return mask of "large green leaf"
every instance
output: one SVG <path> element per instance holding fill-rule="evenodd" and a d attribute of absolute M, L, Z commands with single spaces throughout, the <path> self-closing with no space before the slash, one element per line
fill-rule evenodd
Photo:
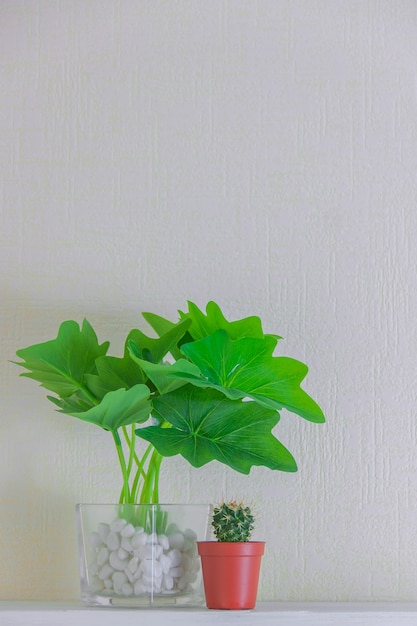
<path fill-rule="evenodd" d="M 129 388 L 137 384 L 146 383 L 146 377 L 140 367 L 131 359 L 128 345 L 138 331 L 134 330 L 129 333 L 125 341 L 124 354 L 122 358 L 105 355 L 96 360 L 96 364 L 97 374 L 91 374 L 86 376 L 88 387 L 94 394 L 98 398 L 102 399 L 107 392 L 122 388 Z"/>
<path fill-rule="evenodd" d="M 136 430 L 137 435 L 153 444 L 161 456 L 172 456 L 180 453 L 193 467 L 200 467 L 213 460 L 217 460 L 244 474 L 248 474 L 252 466 L 265 466 L 274 470 L 289 471 L 296 471 L 297 467 L 295 461 L 289 451 L 272 435 L 271 431 L 279 419 L 279 414 L 275 411 L 259 405 L 254 402 L 233 402 L 216 390 L 205 390 L 189 385 L 154 399 L 153 404 L 153 415 L 170 423 L 172 428 L 164 428 L 152 426 Z"/>
<path fill-rule="evenodd" d="M 191 320 L 186 319 L 172 325 L 163 332 L 159 338 L 152 338 L 147 336 L 139 330 L 134 330 L 129 334 L 128 341 L 130 346 L 134 345 L 136 349 L 135 354 L 145 360 L 155 363 L 159 363 L 169 353 L 176 348 L 181 339 L 185 334 L 191 325 Z"/>
<path fill-rule="evenodd" d="M 95 363 L 96 359 L 106 354 L 109 345 L 108 341 L 99 345 L 94 331 L 88 321 L 84 320 L 81 329 L 75 321 L 70 320 L 63 322 L 60 326 L 57 338 L 53 340 L 31 346 L 17 351 L 16 355 L 24 361 L 16 363 L 30 371 L 20 375 L 39 381 L 43 387 L 63 397 L 71 396 L 83 387 L 86 373 L 96 373 Z"/>
<path fill-rule="evenodd" d="M 228 335 L 233 339 L 245 337 L 260 338 L 264 337 L 261 320 L 258 316 L 253 316 L 230 322 L 225 318 L 218 304 L 212 301 L 209 302 L 206 307 L 206 315 L 193 303 L 188 300 L 188 313 L 179 312 L 182 319 L 192 319 L 192 325 L 190 329 L 190 333 L 195 341 L 206 337 L 221 329 L 227 331 Z M 271 335 L 275 340 L 275 345 L 279 337 L 275 335 Z"/>
<path fill-rule="evenodd" d="M 138 365 L 134 363 L 130 357 L 129 352 L 122 358 L 107 356 L 99 357 L 96 362 L 97 374 L 86 374 L 87 385 L 90 390 L 97 398 L 101 399 L 110 391 L 122 388 L 127 389 L 137 384 L 145 383 L 146 378 Z"/>
<path fill-rule="evenodd" d="M 76 393 L 69 397 L 62 398 L 58 398 L 54 396 L 47 396 L 48 400 L 49 400 L 61 409 L 61 412 L 68 414 L 76 413 L 87 411 L 91 409 L 92 403 L 85 400 L 85 396 L 81 393 Z"/>
<path fill-rule="evenodd" d="M 232 341 L 225 331 L 220 330 L 210 336 L 198 341 L 184 345 L 181 350 L 201 371 L 202 377 L 196 377 L 185 374 L 176 374 L 194 385 L 219 389 L 231 398 L 248 396 L 264 406 L 278 410 L 284 408 L 310 421 L 319 423 L 326 421 L 321 408 L 300 386 L 308 371 L 307 366 L 296 360 L 286 357 L 274 357 L 270 355 L 269 338 L 262 339 L 244 338 Z"/>
<path fill-rule="evenodd" d="M 171 344 L 169 351 L 175 359 L 181 358 L 181 353 L 179 347 L 182 343 L 192 340 L 192 337 L 188 334 L 188 329 L 191 324 L 191 320 L 183 320 L 176 324 L 156 314 L 148 312 L 143 312 L 142 314 L 144 318 L 157 334 L 162 337 L 169 333 L 179 325 L 181 329 L 185 328 L 185 332 L 177 340 L 176 344 Z M 188 322 L 186 327 L 182 326 L 183 322 Z M 138 356 L 142 356 L 139 353 Z"/>
<path fill-rule="evenodd" d="M 96 360 L 97 374 L 87 375 L 88 388 L 100 399 L 108 392 L 121 388 L 128 388 L 140 383 L 146 383 L 148 377 L 141 366 L 142 362 L 158 363 L 166 356 L 188 329 L 191 321 L 185 320 L 173 326 L 159 338 L 150 338 L 137 329 L 132 330 L 126 339 L 123 358 L 104 356 Z M 136 360 L 131 357 L 136 354 Z"/>
<path fill-rule="evenodd" d="M 123 426 L 135 423 L 142 423 L 146 421 L 150 415 L 151 409 L 151 403 L 149 399 L 150 392 L 148 386 L 139 384 L 127 390 L 121 389 L 107 393 L 100 403 L 87 411 L 78 412 L 69 410 L 68 404 L 64 401 L 55 400 L 55 404 L 61 407 L 61 412 L 80 419 L 87 422 L 95 424 L 107 430 L 114 431 Z"/>
<path fill-rule="evenodd" d="M 183 375 L 200 376 L 200 371 L 196 366 L 183 358 L 171 365 L 167 364 L 164 365 L 152 363 L 139 358 L 132 352 L 131 357 L 142 369 L 157 390 L 159 394 L 163 394 L 185 385 L 188 382 L 179 376 Z"/>

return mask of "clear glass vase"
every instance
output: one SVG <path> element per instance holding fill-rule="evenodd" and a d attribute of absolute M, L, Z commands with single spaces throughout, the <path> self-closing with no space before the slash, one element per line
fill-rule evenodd
<path fill-rule="evenodd" d="M 199 559 L 196 542 L 207 539 L 210 510 L 210 505 L 176 504 L 159 504 L 145 505 L 77 504 L 76 509 L 79 551 L 81 598 L 85 605 L 94 606 L 147 607 L 152 606 L 199 605 L 204 603 L 204 593 Z"/>

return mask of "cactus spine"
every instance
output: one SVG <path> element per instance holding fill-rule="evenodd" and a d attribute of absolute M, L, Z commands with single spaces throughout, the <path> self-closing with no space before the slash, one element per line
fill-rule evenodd
<path fill-rule="evenodd" d="M 219 542 L 245 542 L 249 541 L 254 525 L 254 517 L 249 506 L 233 501 L 228 503 L 223 502 L 221 505 L 214 507 L 212 521 L 212 526 L 216 537 Z"/>

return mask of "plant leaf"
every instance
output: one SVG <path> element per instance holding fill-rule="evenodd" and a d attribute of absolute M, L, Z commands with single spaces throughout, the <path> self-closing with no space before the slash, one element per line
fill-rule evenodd
<path fill-rule="evenodd" d="M 201 371 L 192 363 L 184 359 L 180 359 L 171 365 L 168 364 L 164 365 L 151 363 L 139 358 L 132 352 L 131 357 L 142 369 L 155 386 L 159 394 L 163 394 L 187 384 L 187 381 L 177 375 L 194 376 L 199 376 Z"/>
<path fill-rule="evenodd" d="M 129 334 L 125 341 L 124 356 L 120 358 L 106 355 L 98 358 L 96 361 L 97 374 L 90 374 L 86 376 L 87 385 L 97 398 L 102 399 L 107 392 L 122 388 L 129 388 L 137 384 L 146 383 L 146 377 L 140 367 L 131 359 L 130 355 L 129 344 L 136 331 L 132 330 Z"/>
<path fill-rule="evenodd" d="M 69 410 L 65 402 L 59 405 L 63 408 L 59 411 L 114 432 L 120 427 L 135 423 L 142 423 L 146 421 L 150 415 L 151 409 L 151 403 L 149 399 L 150 392 L 148 387 L 142 384 L 138 384 L 128 390 L 120 389 L 107 393 L 100 403 L 87 411 L 78 412 Z"/>
<path fill-rule="evenodd" d="M 296 471 L 297 467 L 295 461 L 289 451 L 272 435 L 271 431 L 280 418 L 278 413 L 253 402 L 233 402 L 216 390 L 204 390 L 189 385 L 154 399 L 153 415 L 169 422 L 172 428 L 163 428 L 152 426 L 136 430 L 137 435 L 153 444 L 161 456 L 172 456 L 180 453 L 193 467 L 200 467 L 213 460 L 217 460 L 242 473 L 248 474 L 252 466 L 262 465 L 275 470 L 288 471 Z"/>
<path fill-rule="evenodd" d="M 173 326 L 157 339 L 148 337 L 140 331 L 135 329 L 131 331 L 125 341 L 124 356 L 120 358 L 106 355 L 96 360 L 97 374 L 88 375 L 86 379 L 89 388 L 99 400 L 108 392 L 121 388 L 129 388 L 137 384 L 146 382 L 147 376 L 141 366 L 142 362 L 159 362 L 170 352 L 171 348 L 176 346 L 179 340 L 184 334 L 191 323 L 188 319 Z M 132 354 L 142 358 L 136 360 L 132 358 Z"/>
<path fill-rule="evenodd" d="M 160 337 L 164 336 L 178 325 L 156 314 L 148 312 L 143 312 L 142 315 L 147 322 Z M 178 339 L 176 344 L 171 344 L 169 351 L 176 360 L 182 357 L 178 346 L 187 341 L 192 340 L 188 333 L 188 329 L 192 322 L 189 319 L 188 325 L 183 336 Z M 187 320 L 183 320 L 178 323 L 182 324 Z"/>
<path fill-rule="evenodd" d="M 260 338 L 264 337 L 261 320 L 258 316 L 253 316 L 230 322 L 225 318 L 218 304 L 212 301 L 209 302 L 206 307 L 206 315 L 193 303 L 188 300 L 188 313 L 179 312 L 182 319 L 192 319 L 192 325 L 190 329 L 190 333 L 195 341 L 206 337 L 212 334 L 218 330 L 226 330 L 231 339 L 235 339 L 245 337 Z M 275 346 L 279 337 L 275 335 L 269 335 L 275 338 Z"/>
<path fill-rule="evenodd" d="M 48 401 L 49 400 L 61 409 L 61 412 L 68 414 L 75 412 L 79 413 L 80 412 L 88 411 L 91 407 L 91 403 L 85 401 L 81 394 L 77 393 L 70 397 L 61 398 L 57 398 L 53 396 L 47 396 Z"/>
<path fill-rule="evenodd" d="M 97 370 L 97 374 L 87 374 L 86 379 L 87 385 L 90 390 L 98 399 L 102 399 L 109 391 L 113 391 L 122 388 L 127 389 L 137 384 L 144 383 L 146 379 L 142 371 L 137 364 L 133 362 L 128 352 L 123 358 L 119 358 L 106 355 L 97 359 L 96 364 Z"/>
<path fill-rule="evenodd" d="M 99 345 L 94 330 L 85 318 L 81 330 L 76 322 L 71 320 L 63 322 L 60 326 L 57 338 L 53 340 L 31 346 L 17 351 L 16 355 L 24 361 L 15 363 L 29 370 L 21 375 L 39 381 L 43 387 L 63 397 L 71 396 L 83 387 L 86 373 L 96 373 L 95 360 L 106 353 L 109 345 L 108 341 Z"/>
<path fill-rule="evenodd" d="M 198 341 L 184 345 L 181 351 L 201 370 L 202 378 L 177 374 L 194 385 L 218 389 L 231 398 L 248 396 L 264 406 L 278 410 L 284 408 L 312 422 L 320 423 L 326 421 L 321 408 L 300 386 L 308 371 L 307 365 L 287 357 L 273 357 L 270 352 L 271 344 L 268 336 L 264 339 L 244 338 L 232 341 L 225 331 L 220 330 L 210 336 Z"/>
<path fill-rule="evenodd" d="M 145 360 L 155 363 L 161 362 L 166 355 L 176 348 L 180 340 L 184 336 L 191 324 L 191 320 L 182 320 L 166 329 L 159 338 L 152 338 L 147 336 L 139 330 L 134 330 L 129 333 L 128 340 L 129 345 L 135 344 L 137 350 L 136 355 Z"/>

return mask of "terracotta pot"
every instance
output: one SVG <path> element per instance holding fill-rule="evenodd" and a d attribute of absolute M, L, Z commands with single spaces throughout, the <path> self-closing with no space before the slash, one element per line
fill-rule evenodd
<path fill-rule="evenodd" d="M 250 609 L 255 608 L 261 560 L 264 550 L 265 542 L 235 542 L 225 543 L 213 541 L 197 542 L 199 556 L 201 557 L 206 604 L 209 609 Z"/>

